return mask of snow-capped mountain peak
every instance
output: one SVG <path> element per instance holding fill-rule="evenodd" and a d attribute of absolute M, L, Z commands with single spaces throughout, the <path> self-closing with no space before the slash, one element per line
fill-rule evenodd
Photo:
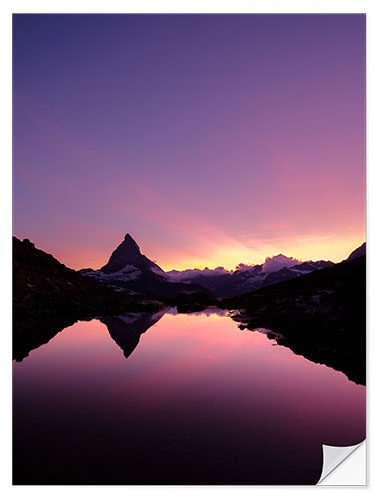
<path fill-rule="evenodd" d="M 138 268 L 143 270 L 156 269 L 161 270 L 159 267 L 145 256 L 141 254 L 140 248 L 133 238 L 127 233 L 124 238 L 124 239 L 112 253 L 107 264 L 99 270 L 104 273 L 113 273 L 119 271 L 128 265 L 134 265 Z"/>
<path fill-rule="evenodd" d="M 198 284 L 194 285 L 181 282 L 183 281 L 172 283 L 168 280 L 167 275 L 158 265 L 141 253 L 140 248 L 134 239 L 127 233 L 122 241 L 112 253 L 107 263 L 103 267 L 98 270 L 88 269 L 81 269 L 80 273 L 93 279 L 103 285 L 120 290 L 139 293 L 149 296 L 173 296 L 179 293 L 199 293 L 210 295 L 210 292 Z"/>
<path fill-rule="evenodd" d="M 276 272 L 284 268 L 289 268 L 294 266 L 300 263 L 298 260 L 290 257 L 286 257 L 286 256 L 282 254 L 277 255 L 272 257 L 267 257 L 262 267 L 262 272 L 270 273 L 271 272 Z"/>

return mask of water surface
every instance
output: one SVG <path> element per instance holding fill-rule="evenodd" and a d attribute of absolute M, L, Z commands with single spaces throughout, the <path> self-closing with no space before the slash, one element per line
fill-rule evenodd
<path fill-rule="evenodd" d="M 14 362 L 14 484 L 316 484 L 322 470 L 322 445 L 347 446 L 361 442 L 365 437 L 365 388 L 348 380 L 344 374 L 296 355 L 286 347 L 280 346 L 261 332 L 242 331 L 223 311 L 210 310 L 197 314 L 178 314 L 172 309 L 165 313 L 136 313 L 77 322 L 34 351 L 21 362 Z"/>

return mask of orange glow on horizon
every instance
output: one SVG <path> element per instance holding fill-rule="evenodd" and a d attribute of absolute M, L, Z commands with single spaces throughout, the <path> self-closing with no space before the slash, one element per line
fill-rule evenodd
<path fill-rule="evenodd" d="M 266 258 L 281 254 L 303 261 L 314 260 L 330 260 L 336 263 L 346 259 L 352 251 L 360 246 L 365 240 L 365 235 L 346 236 L 339 238 L 333 236 L 313 237 L 307 237 L 280 242 L 280 244 L 270 243 L 263 241 L 252 242 L 248 245 L 239 241 L 224 242 L 220 245 L 214 241 L 205 244 L 194 254 L 177 250 L 173 251 L 167 247 L 163 249 L 159 246 L 155 248 L 149 244 L 144 249 L 140 244 L 142 253 L 155 262 L 165 271 L 192 269 L 197 268 L 202 269 L 206 267 L 213 269 L 217 267 L 222 267 L 232 271 L 239 263 L 250 264 L 262 264 Z M 40 246 L 38 247 L 44 250 L 50 252 L 61 262 L 69 267 L 77 270 L 90 267 L 94 269 L 99 269 L 106 264 L 112 251 L 105 253 L 89 248 L 75 248 L 74 253 L 69 252 L 69 248 L 62 252 L 55 252 L 51 249 L 46 249 Z"/>
<path fill-rule="evenodd" d="M 161 259 L 157 261 L 158 265 L 165 271 L 191 269 L 195 268 L 202 269 L 206 267 L 213 269 L 217 267 L 223 267 L 229 270 L 233 270 L 240 263 L 251 265 L 260 264 L 264 263 L 266 257 L 271 257 L 278 254 L 282 254 L 303 261 L 329 260 L 335 263 L 340 262 L 348 257 L 352 251 L 359 247 L 365 240 L 365 238 L 352 237 L 343 239 L 334 243 L 332 241 L 322 242 L 317 242 L 314 244 L 302 243 L 292 243 L 286 244 L 281 247 L 263 245 L 259 245 L 259 251 L 249 250 L 242 252 L 237 248 L 217 248 L 212 253 L 212 257 L 207 259 L 203 258 L 186 257 L 178 256 L 174 262 L 171 258 L 168 262 Z"/>

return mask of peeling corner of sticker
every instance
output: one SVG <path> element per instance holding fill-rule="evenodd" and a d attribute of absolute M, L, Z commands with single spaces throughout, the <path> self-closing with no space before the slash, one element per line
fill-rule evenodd
<path fill-rule="evenodd" d="M 366 440 L 355 445 L 346 447 L 331 446 L 322 444 L 323 452 L 323 466 L 321 475 L 317 485 L 351 485 L 366 486 Z"/>

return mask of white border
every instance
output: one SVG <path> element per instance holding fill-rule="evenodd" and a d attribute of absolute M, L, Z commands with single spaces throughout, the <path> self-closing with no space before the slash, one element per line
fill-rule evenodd
<path fill-rule="evenodd" d="M 270 486 L 248 487 L 52 487 L 11 487 L 11 362 L 11 343 L 10 339 L 11 323 L 11 119 L 11 13 L 121 13 L 171 12 L 180 13 L 190 12 L 201 13 L 217 12 L 231 13 L 366 13 L 367 17 L 367 177 L 368 259 L 368 306 L 374 303 L 374 277 L 372 241 L 375 200 L 370 194 L 374 192 L 374 176 L 371 172 L 370 160 L 373 156 L 375 142 L 373 135 L 374 105 L 373 92 L 375 88 L 374 67 L 375 56 L 374 45 L 375 1 L 286 1 L 241 1 L 237 0 L 227 1 L 182 0 L 175 2 L 162 0 L 148 1 L 90 0 L 20 1 L 2 1 L 0 8 L 0 46 L 2 73 L 0 96 L 2 100 L 1 112 L 1 144 L 2 162 L 0 170 L 1 236 L 1 298 L 2 318 L 0 376 L 2 391 L 0 453 L 0 484 L 2 499 L 15 498 L 48 499 L 52 496 L 57 499 L 69 497 L 76 499 L 88 494 L 93 499 L 106 497 L 113 498 L 149 498 L 167 500 L 177 496 L 183 500 L 191 497 L 225 499 L 229 496 L 248 499 L 250 495 L 263 498 L 273 494 L 285 499 L 300 498 L 301 494 L 308 497 L 317 493 L 321 496 L 338 494 L 345 499 L 360 495 L 368 495 L 374 488 L 372 482 L 373 476 L 368 474 L 368 487 L 295 487 L 274 487 Z M 368 334 L 368 389 L 367 393 L 368 415 L 374 415 L 373 406 L 374 371 L 369 357 L 373 344 Z M 373 434 L 370 426 L 368 430 L 368 457 L 372 465 Z M 375 309 L 368 307 L 368 331 L 373 330 Z"/>

